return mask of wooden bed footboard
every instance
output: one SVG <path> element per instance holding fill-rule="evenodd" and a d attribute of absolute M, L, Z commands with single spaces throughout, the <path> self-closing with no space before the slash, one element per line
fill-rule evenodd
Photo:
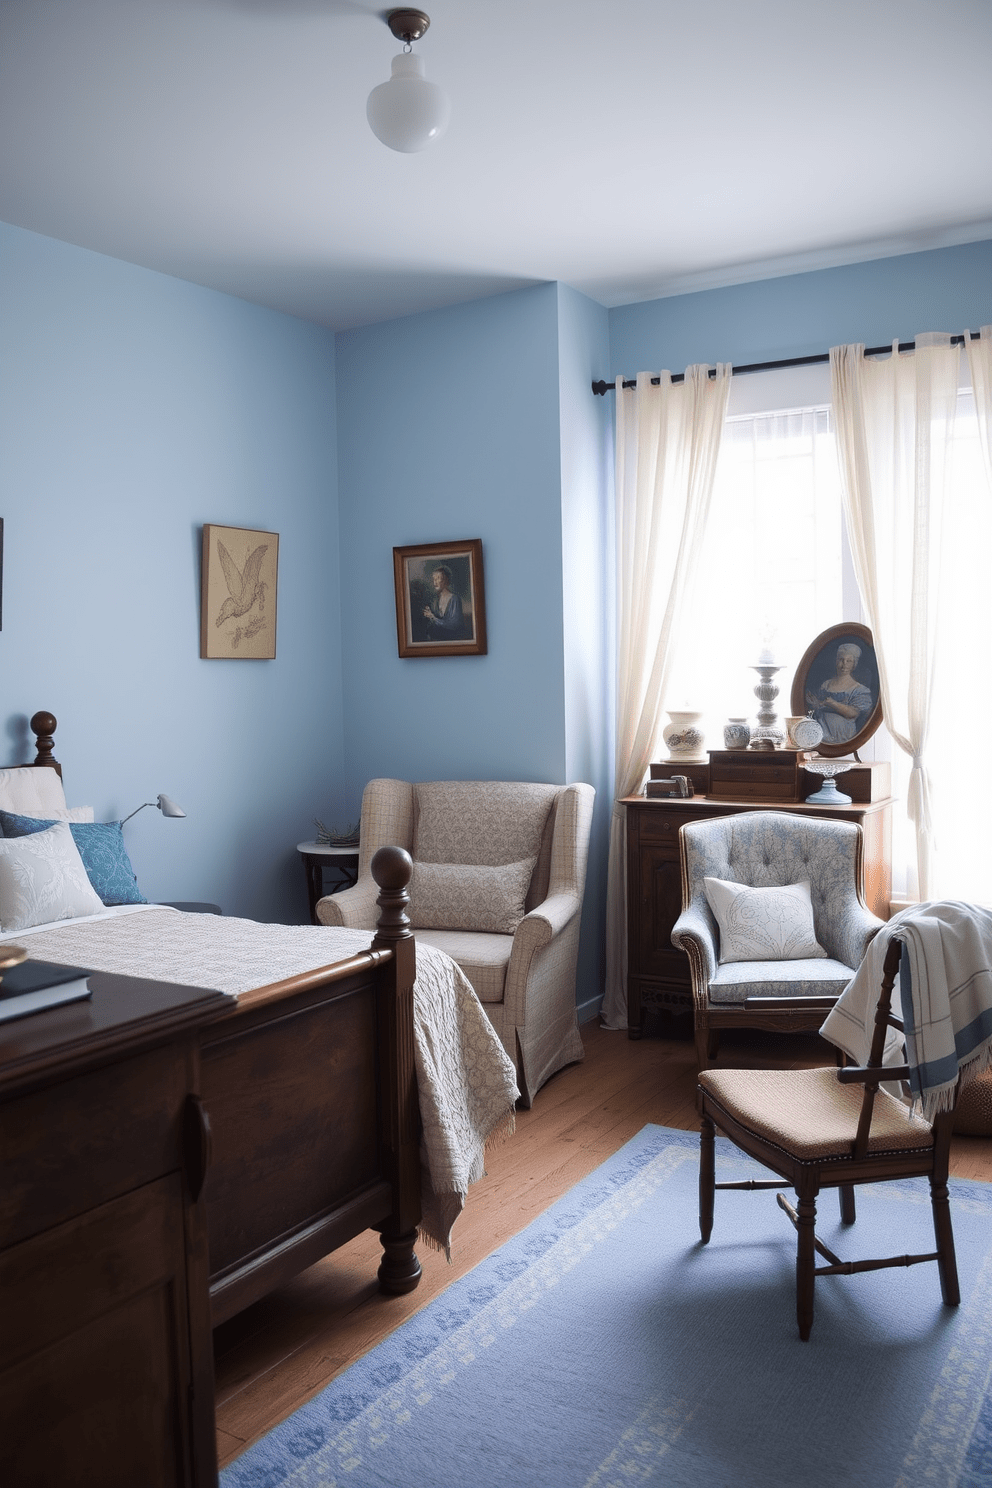
<path fill-rule="evenodd" d="M 209 1243 L 211 1321 L 216 1326 L 366 1228 L 379 1230 L 384 1254 L 377 1274 L 382 1290 L 399 1295 L 415 1288 L 422 1272 L 413 1247 L 420 1218 L 419 1110 L 414 1057 L 413 1014 L 415 943 L 406 913 L 412 861 L 401 848 L 382 848 L 370 865 L 379 889 L 380 922 L 370 952 L 242 995 L 236 1007 L 206 1026 L 200 1037 L 200 1093 L 187 1143 L 201 1155 L 203 1203 L 195 1206 Z M 30 719 L 38 750 L 32 764 L 62 771 L 54 756 L 55 716 L 43 710 Z"/>
<path fill-rule="evenodd" d="M 400 848 L 384 848 L 373 858 L 372 871 L 380 888 L 380 925 L 371 950 L 336 966 L 242 995 L 237 1008 L 210 1025 L 201 1036 L 201 1100 L 209 1125 L 212 1151 L 205 1181 L 212 1322 L 217 1325 L 366 1228 L 380 1230 L 384 1255 L 377 1274 L 383 1291 L 402 1294 L 417 1286 L 421 1269 L 413 1248 L 420 1215 L 419 1116 L 413 1046 L 414 942 L 405 911 L 411 862 Z"/>

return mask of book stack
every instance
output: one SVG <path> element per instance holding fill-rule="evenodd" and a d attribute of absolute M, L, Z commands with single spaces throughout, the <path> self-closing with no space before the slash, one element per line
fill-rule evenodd
<path fill-rule="evenodd" d="M 0 1024 L 51 1007 L 88 998 L 92 995 L 88 983 L 89 971 L 82 968 L 28 959 L 6 970 L 0 982 Z"/>

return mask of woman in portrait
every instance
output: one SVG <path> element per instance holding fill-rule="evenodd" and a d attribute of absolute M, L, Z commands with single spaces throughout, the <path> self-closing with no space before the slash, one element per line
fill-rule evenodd
<path fill-rule="evenodd" d="M 434 593 L 422 612 L 424 618 L 427 622 L 427 639 L 435 641 L 464 639 L 465 625 L 461 598 L 452 589 L 452 573 L 448 565 L 440 564 L 433 568 L 431 578 Z"/>
<path fill-rule="evenodd" d="M 837 649 L 834 675 L 814 689 L 806 689 L 806 704 L 824 730 L 824 741 L 831 744 L 848 742 L 857 734 L 874 706 L 871 691 L 854 673 L 861 656 L 861 648 L 853 642 L 844 642 Z"/>

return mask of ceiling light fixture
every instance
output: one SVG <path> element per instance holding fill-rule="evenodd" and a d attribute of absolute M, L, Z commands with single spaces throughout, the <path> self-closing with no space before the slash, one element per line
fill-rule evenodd
<path fill-rule="evenodd" d="M 396 9 L 388 13 L 386 21 L 394 37 L 404 42 L 404 51 L 393 58 L 390 79 L 372 90 L 367 103 L 367 118 L 372 131 L 381 142 L 395 151 L 409 153 L 420 151 L 443 134 L 450 116 L 450 99 L 440 87 L 426 79 L 423 58 L 412 53 L 412 43 L 422 37 L 430 25 L 429 17 L 422 11 L 411 9 Z"/>

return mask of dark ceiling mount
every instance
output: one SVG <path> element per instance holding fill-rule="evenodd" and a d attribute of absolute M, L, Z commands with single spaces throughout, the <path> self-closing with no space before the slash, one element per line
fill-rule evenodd
<path fill-rule="evenodd" d="M 409 45 L 423 36 L 430 24 L 430 18 L 420 10 L 403 8 L 390 11 L 386 18 L 390 30 L 395 38 Z"/>

